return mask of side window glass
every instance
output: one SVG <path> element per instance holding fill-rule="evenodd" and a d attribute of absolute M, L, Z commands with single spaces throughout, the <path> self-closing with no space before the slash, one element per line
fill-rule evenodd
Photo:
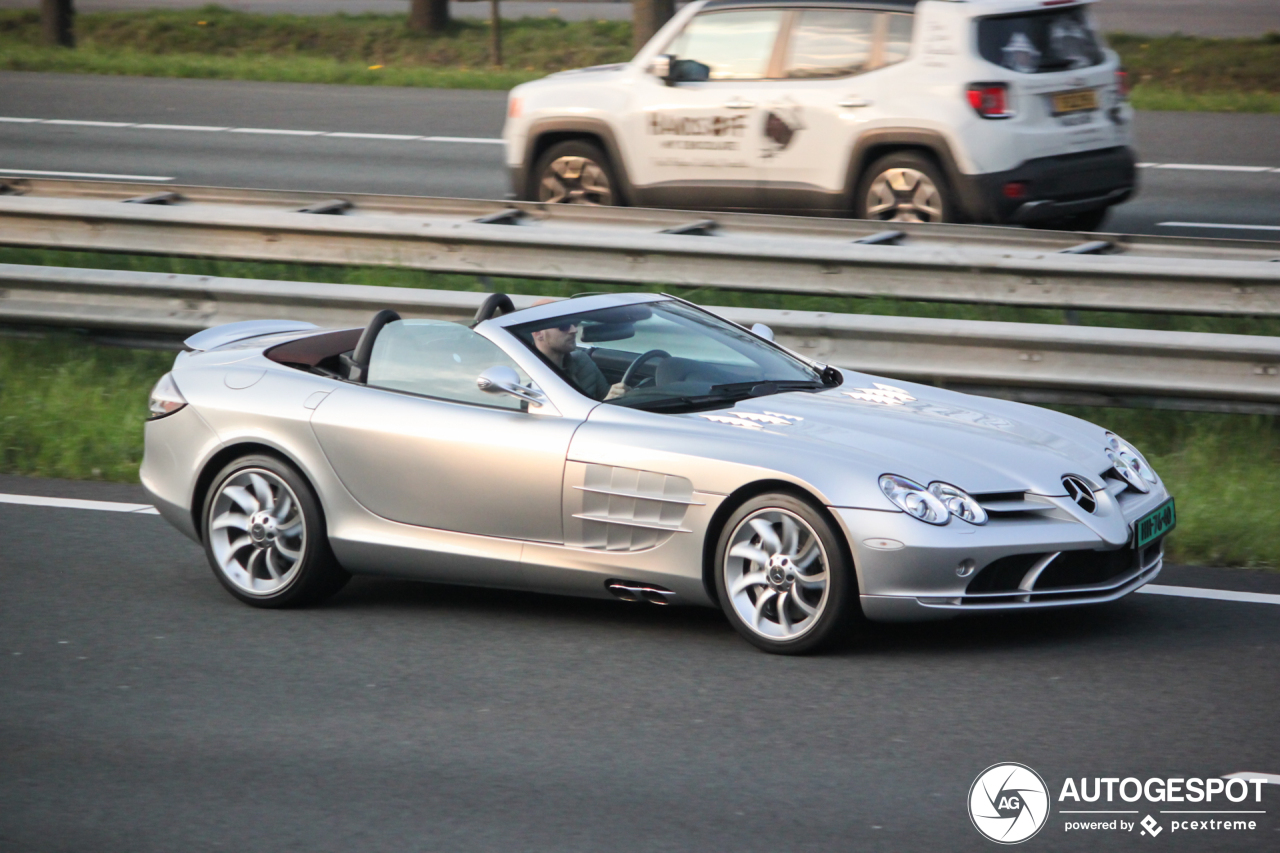
<path fill-rule="evenodd" d="M 883 58 L 882 65 L 889 65 L 905 60 L 910 52 L 914 16 L 909 14 L 891 13 L 885 15 L 888 19 L 883 50 Z"/>
<path fill-rule="evenodd" d="M 524 384 L 530 381 L 524 371 L 495 344 L 465 326 L 452 322 L 432 320 L 405 320 L 388 324 L 377 337 L 371 357 L 367 384 L 371 387 L 407 392 L 449 401 L 520 410 L 522 401 L 504 394 L 492 394 L 481 391 L 475 383 L 479 375 L 488 368 L 503 365 L 513 368 Z"/>
<path fill-rule="evenodd" d="M 746 80 L 763 78 L 767 74 L 783 12 L 779 10 L 744 10 L 704 14 L 694 17 L 666 50 L 678 59 L 692 60 L 710 67 L 710 80 Z"/>
<path fill-rule="evenodd" d="M 871 60 L 874 43 L 876 21 L 879 13 L 869 11 L 843 10 L 812 10 L 802 12 L 793 26 L 784 69 L 785 77 L 804 79 L 838 78 L 858 73 L 866 69 Z"/>

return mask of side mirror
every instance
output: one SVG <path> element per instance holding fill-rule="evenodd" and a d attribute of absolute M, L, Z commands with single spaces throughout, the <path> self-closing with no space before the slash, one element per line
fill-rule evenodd
<path fill-rule="evenodd" d="M 487 393 L 504 393 L 522 400 L 533 406 L 542 406 L 545 400 L 544 396 L 539 392 L 521 385 L 516 371 L 508 366 L 500 365 L 486 369 L 476 380 L 477 387 Z"/>
<path fill-rule="evenodd" d="M 750 331 L 758 336 L 763 338 L 771 342 L 775 340 L 774 333 L 772 329 L 766 325 L 760 323 L 756 323 L 751 327 Z"/>
<path fill-rule="evenodd" d="M 672 63 L 676 57 L 670 54 L 659 54 L 654 58 L 649 67 L 649 73 L 658 78 L 668 85 L 672 84 L 671 75 Z"/>

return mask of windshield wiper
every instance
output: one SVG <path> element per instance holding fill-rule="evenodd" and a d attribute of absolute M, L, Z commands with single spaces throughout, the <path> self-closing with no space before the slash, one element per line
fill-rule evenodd
<path fill-rule="evenodd" d="M 633 408 L 649 411 L 666 411 L 674 409 L 713 408 L 746 399 L 767 396 L 787 391 L 802 390 L 815 390 L 826 386 L 819 380 L 791 380 L 787 381 L 756 381 L 720 384 L 711 386 L 709 394 L 674 397 L 656 400 L 637 405 Z"/>
<path fill-rule="evenodd" d="M 714 385 L 710 388 L 710 392 L 722 392 L 729 396 L 736 396 L 740 394 L 740 398 L 761 397 L 792 390 L 810 390 L 826 387 L 821 380 L 786 380 L 784 381 L 760 381 L 729 383 Z"/>

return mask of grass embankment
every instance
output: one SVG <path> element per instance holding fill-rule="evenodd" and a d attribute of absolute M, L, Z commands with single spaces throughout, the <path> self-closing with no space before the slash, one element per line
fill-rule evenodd
<path fill-rule="evenodd" d="M 125 481 L 136 481 L 147 392 L 172 361 L 171 354 L 105 348 L 65 334 L 39 339 L 0 338 L 0 472 Z M 1280 419 L 1273 417 L 1074 407 L 1062 409 L 1110 428 L 1142 448 L 1178 498 L 1180 521 L 1170 544 L 1170 559 L 1196 564 L 1280 566 Z M 384 268 L 351 268 L 0 248 L 0 262 L 46 264 L 241 277 L 482 291 L 488 289 L 473 277 Z M 1062 311 L 850 298 L 798 297 L 652 286 L 709 304 L 1052 323 L 1066 322 Z M 1081 322 L 1103 325 L 1280 335 L 1280 321 L 1080 312 Z M 514 293 L 565 296 L 585 289 L 608 290 L 610 285 L 498 278 L 492 286 Z"/>
<path fill-rule="evenodd" d="M 630 59 L 631 23 L 627 21 L 565 22 L 555 18 L 510 20 L 503 23 L 504 69 L 492 69 L 487 22 L 457 20 L 448 33 L 438 36 L 410 33 L 404 15 L 306 16 L 250 14 L 209 6 L 194 10 L 155 10 L 93 13 L 76 16 L 78 48 L 70 51 L 40 45 L 39 14 L 35 10 L 0 11 L 0 67 L 16 70 L 350 84 L 501 89 L 559 70 Z M 1115 33 L 1108 38 L 1133 75 L 1133 103 L 1138 109 L 1280 112 L 1280 32 L 1252 39 L 1218 39 L 1184 36 L 1149 37 Z"/>

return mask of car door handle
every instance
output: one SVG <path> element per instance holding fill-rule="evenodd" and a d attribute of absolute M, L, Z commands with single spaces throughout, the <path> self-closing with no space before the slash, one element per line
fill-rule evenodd
<path fill-rule="evenodd" d="M 750 109 L 756 106 L 755 102 L 748 101 L 738 98 L 736 98 L 725 103 L 725 107 L 729 109 Z"/>
<path fill-rule="evenodd" d="M 845 108 L 852 108 L 867 107 L 872 105 L 872 100 L 861 97 L 851 96 L 843 99 L 836 103 L 838 107 Z"/>

